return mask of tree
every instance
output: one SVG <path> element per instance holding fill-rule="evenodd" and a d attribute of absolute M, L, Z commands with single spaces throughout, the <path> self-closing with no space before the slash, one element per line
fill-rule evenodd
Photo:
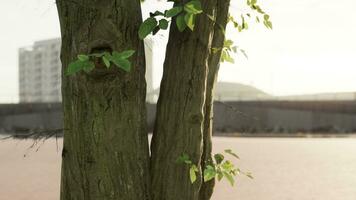
<path fill-rule="evenodd" d="M 171 27 L 170 38 L 167 47 L 166 60 L 164 64 L 164 69 L 157 109 L 157 118 L 154 131 L 151 148 L 152 154 L 151 164 L 152 176 L 153 199 L 199 199 L 200 191 L 202 199 L 210 199 L 211 193 L 210 188 L 203 183 L 202 174 L 202 168 L 210 158 L 211 150 L 211 139 L 210 124 L 211 119 L 210 112 L 211 98 L 207 99 L 211 92 L 214 83 L 207 84 L 209 74 L 213 80 L 217 72 L 208 58 L 220 60 L 220 55 L 221 51 L 215 54 L 211 54 L 212 40 L 218 48 L 223 44 L 224 36 L 221 31 L 219 26 L 225 27 L 227 20 L 227 10 L 229 6 L 229 0 L 206 0 L 203 4 L 203 10 L 209 16 L 216 18 L 217 12 L 222 19 L 218 19 L 223 23 L 215 25 L 219 28 L 214 29 L 214 22 L 204 15 L 198 17 L 196 23 L 196 28 L 192 31 L 186 31 L 182 33 L 174 26 Z M 191 158 L 192 162 L 196 164 L 199 170 L 198 179 L 197 183 L 190 185 L 188 176 L 181 176 L 188 173 L 189 168 L 181 165 L 172 165 L 182 152 L 187 153 Z M 207 125 L 204 125 L 204 120 Z"/>
<path fill-rule="evenodd" d="M 132 58 L 133 66 L 130 73 L 114 68 L 107 69 L 98 63 L 92 73 L 78 73 L 74 76 L 63 75 L 62 80 L 64 119 L 64 141 L 62 159 L 61 200 L 78 199 L 96 199 L 150 199 L 148 163 L 149 159 L 146 124 L 145 91 L 146 87 L 144 77 L 145 72 L 143 43 L 137 36 L 139 26 L 142 21 L 140 3 L 139 1 L 126 1 L 104 0 L 99 1 L 59 0 L 57 4 L 60 21 L 62 40 L 61 61 L 65 69 L 78 54 L 127 49 L 135 49 L 136 53 Z"/>
<path fill-rule="evenodd" d="M 229 52 L 235 49 L 230 42 L 225 41 L 225 27 L 229 20 L 240 30 L 246 29 L 247 25 L 242 15 L 242 21 L 239 25 L 228 13 L 230 0 L 191 0 L 175 1 L 175 6 L 168 11 L 151 13 L 151 17 L 142 22 L 140 1 L 108 0 L 95 1 L 83 0 L 56 0 L 60 21 L 62 40 L 61 60 L 64 72 L 76 75 L 68 76 L 63 72 L 62 86 L 64 117 L 64 143 L 62 157 L 61 200 L 115 199 L 134 200 L 182 200 L 209 200 L 213 191 L 215 175 L 226 175 L 229 181 L 236 172 L 227 161 L 222 163 L 223 157 L 219 156 L 215 157 L 216 164 L 225 164 L 227 172 L 215 171 L 211 150 L 212 114 L 213 91 L 219 67 L 219 61 L 232 61 Z M 163 76 L 157 108 L 157 114 L 151 146 L 151 157 L 149 153 L 147 136 L 145 98 L 146 92 L 144 54 L 142 38 L 151 33 L 155 34 L 162 29 L 167 29 L 169 21 L 165 18 L 172 18 L 169 41 L 167 47 Z M 254 0 L 247 0 L 252 9 L 262 12 Z M 184 154 L 184 161 L 189 167 L 175 162 Z"/>

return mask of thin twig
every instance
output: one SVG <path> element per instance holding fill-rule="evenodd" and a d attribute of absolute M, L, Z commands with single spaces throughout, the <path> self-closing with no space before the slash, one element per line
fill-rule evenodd
<path fill-rule="evenodd" d="M 56 144 L 57 150 L 57 154 L 59 150 L 58 143 L 58 136 L 63 134 L 64 129 L 53 129 L 51 130 L 41 130 L 33 131 L 27 134 L 13 134 L 9 136 L 0 139 L 1 140 L 16 139 L 23 140 L 32 139 L 33 141 L 33 143 L 25 150 L 27 151 L 24 155 L 24 157 L 26 157 L 31 149 L 37 147 L 35 151 L 36 152 L 38 152 L 44 143 L 49 139 L 53 137 L 57 138 L 56 139 Z"/>

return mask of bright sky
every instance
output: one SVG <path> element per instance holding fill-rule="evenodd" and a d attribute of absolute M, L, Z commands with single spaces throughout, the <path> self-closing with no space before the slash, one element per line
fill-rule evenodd
<path fill-rule="evenodd" d="M 234 40 L 237 45 L 245 50 L 249 57 L 248 61 L 241 55 L 236 55 L 236 64 L 223 64 L 219 76 L 219 80 L 249 84 L 253 85 L 267 92 L 277 95 L 329 92 L 356 91 L 356 12 L 354 12 L 356 1 L 352 0 L 259 0 L 259 4 L 270 14 L 275 28 L 271 31 L 265 29 L 263 25 L 252 25 L 247 32 L 239 33 L 229 28 L 227 37 Z M 54 1 L 42 0 L 13 0 L 9 1 L 0 1 L 0 22 L 1 26 L 0 39 L 0 102 L 18 102 L 18 69 L 17 64 L 18 48 L 24 46 L 31 45 L 34 41 L 56 37 L 60 37 L 60 32 L 57 12 Z M 159 3 L 149 0 L 143 7 L 144 13 L 159 8 L 165 7 L 163 0 Z M 242 11 L 238 8 L 245 4 L 245 0 L 233 0 L 231 13 L 235 14 Z"/>

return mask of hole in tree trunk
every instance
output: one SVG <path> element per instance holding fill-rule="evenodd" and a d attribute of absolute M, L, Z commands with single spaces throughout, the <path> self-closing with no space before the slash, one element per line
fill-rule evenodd
<path fill-rule="evenodd" d="M 90 52 L 91 54 L 96 53 L 102 53 L 107 52 L 112 53 L 113 51 L 113 49 L 109 46 L 100 46 L 92 48 Z M 94 62 L 97 69 L 101 69 L 106 68 L 106 67 L 101 58 L 94 58 Z"/>
<path fill-rule="evenodd" d="M 90 80 L 99 81 L 111 81 L 111 80 L 116 78 L 120 73 L 120 72 L 117 67 L 112 66 L 109 68 L 106 67 L 102 59 L 103 58 L 100 58 L 94 57 L 92 61 L 93 61 L 95 65 L 95 69 L 91 72 L 89 73 L 89 77 L 93 79 Z M 93 45 L 93 46 L 90 50 L 90 54 L 107 52 L 112 53 L 114 48 L 107 44 L 104 44 L 100 43 L 102 44 Z"/>
<path fill-rule="evenodd" d="M 113 49 L 109 46 L 100 46 L 92 48 L 90 53 L 97 53 L 108 52 L 112 53 Z"/>

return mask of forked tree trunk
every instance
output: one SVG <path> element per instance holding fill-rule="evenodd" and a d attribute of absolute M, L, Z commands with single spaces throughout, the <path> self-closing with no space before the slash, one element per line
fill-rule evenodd
<path fill-rule="evenodd" d="M 212 92 L 218 68 L 219 53 L 211 55 L 211 47 L 221 46 L 225 36 L 218 34 L 217 27 L 206 15 L 216 16 L 222 25 L 226 23 L 228 0 L 203 0 L 204 13 L 197 18 L 195 30 L 181 33 L 172 24 L 165 63 L 152 146 L 151 171 L 152 176 L 150 188 L 150 173 L 148 169 L 149 158 L 146 125 L 145 92 L 146 87 L 144 77 L 145 70 L 143 44 L 137 37 L 138 28 L 142 21 L 141 16 L 140 1 L 112 0 L 57 0 L 57 4 L 62 32 L 62 50 L 61 57 L 63 69 L 80 54 L 115 50 L 120 51 L 133 49 L 137 52 L 132 59 L 133 69 L 129 74 L 116 68 L 106 69 L 98 65 L 90 74 L 80 73 L 70 77 L 62 76 L 62 87 L 64 114 L 64 144 L 62 158 L 61 200 L 119 200 L 150 200 L 152 195 L 154 200 L 209 200 L 212 192 L 213 182 L 203 184 L 201 170 L 211 159 L 211 128 Z M 187 166 L 176 163 L 177 158 L 186 152 L 200 169 L 197 181 L 191 185 Z"/>
<path fill-rule="evenodd" d="M 204 118 L 203 137 L 203 151 L 201 164 L 202 170 L 206 168 L 207 165 L 212 165 L 212 142 L 213 120 L 213 112 L 214 92 L 215 86 L 217 79 L 221 54 L 222 50 L 215 52 L 211 52 L 210 57 L 209 55 L 208 73 L 206 91 L 205 97 L 206 96 L 204 112 L 205 112 Z M 214 27 L 214 33 L 212 43 L 213 48 L 221 49 L 223 47 L 225 38 L 225 30 L 227 23 L 229 10 L 230 0 L 218 0 L 216 8 L 216 15 Z M 209 200 L 212 196 L 215 183 L 214 179 L 203 184 L 200 190 L 200 200 Z"/>
<path fill-rule="evenodd" d="M 142 20 L 139 0 L 57 0 L 57 4 L 60 20 L 62 39 L 62 48 L 61 59 L 64 71 L 70 62 L 74 60 L 78 54 L 115 50 L 119 52 L 130 49 L 136 50 L 136 53 L 131 60 L 133 65 L 132 71 L 127 73 L 115 67 L 108 69 L 98 66 L 89 74 L 82 72 L 72 76 L 62 76 L 62 87 L 64 114 L 64 144 L 62 158 L 61 200 L 145 200 L 150 199 L 149 177 L 148 164 L 149 160 L 146 124 L 145 92 L 146 88 L 144 77 L 145 73 L 143 43 L 137 36 L 139 26 Z"/>
<path fill-rule="evenodd" d="M 170 36 L 167 48 L 166 57 L 157 108 L 157 114 L 151 147 L 152 159 L 151 157 L 152 193 L 153 200 L 199 200 L 199 191 L 202 184 L 201 169 L 199 172 L 197 181 L 193 184 L 190 183 L 189 174 L 189 167 L 183 164 L 179 164 L 175 161 L 184 153 L 188 154 L 193 162 L 200 169 L 201 158 L 203 151 L 203 132 L 204 112 L 206 85 L 208 70 L 208 60 L 210 53 L 212 35 L 214 26 L 212 21 L 205 14 L 215 15 L 216 0 L 205 0 L 201 2 L 203 6 L 204 14 L 198 15 L 194 31 L 187 30 L 182 33 L 178 31 L 174 22 L 171 26 Z"/>

